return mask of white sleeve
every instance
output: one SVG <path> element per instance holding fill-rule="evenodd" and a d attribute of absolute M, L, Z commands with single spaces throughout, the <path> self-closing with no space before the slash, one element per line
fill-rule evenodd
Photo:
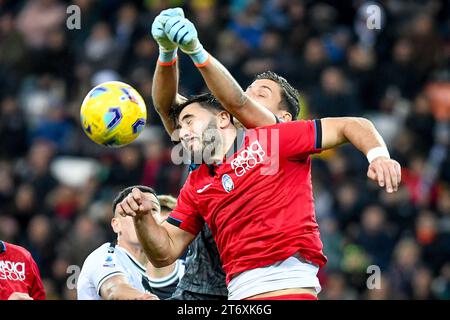
<path fill-rule="evenodd" d="M 99 250 L 93 253 L 87 258 L 85 263 L 87 270 L 88 276 L 92 284 L 93 284 L 98 295 L 100 295 L 100 289 L 103 283 L 112 276 L 121 275 L 127 276 L 124 269 L 116 255 L 116 250 L 112 253 L 108 252 L 106 248 L 104 250 Z"/>

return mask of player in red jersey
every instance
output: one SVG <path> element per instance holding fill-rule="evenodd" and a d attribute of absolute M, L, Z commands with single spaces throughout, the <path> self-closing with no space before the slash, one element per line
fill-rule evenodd
<path fill-rule="evenodd" d="M 306 293 L 311 297 L 321 288 L 317 278 L 317 270 L 326 262 L 315 217 L 311 181 L 310 155 L 348 140 L 363 152 L 382 146 L 383 142 L 373 126 L 359 119 L 350 121 L 343 127 L 329 127 L 328 123 L 320 120 L 287 122 L 245 131 L 237 130 L 231 120 L 230 114 L 222 109 L 220 103 L 208 94 L 187 101 L 178 107 L 175 114 L 180 130 L 180 138 L 184 148 L 194 154 L 206 155 L 204 151 L 214 145 L 212 154 L 192 171 L 181 191 L 177 205 L 170 217 L 163 225 L 158 225 L 151 215 L 152 204 L 144 200 L 138 188 L 118 205 L 119 213 L 133 216 L 136 229 L 141 243 L 150 260 L 158 267 L 172 263 L 185 249 L 206 222 L 211 229 L 216 241 L 227 277 L 230 299 L 265 298 L 288 295 L 300 298 Z M 214 144 L 205 134 L 211 127 L 218 131 Z M 397 175 L 394 185 L 398 184 Z"/>
<path fill-rule="evenodd" d="M 29 252 L 22 247 L 5 242 L 0 240 L 0 300 L 45 300 L 45 292 L 37 265 Z"/>
<path fill-rule="evenodd" d="M 179 133 L 183 146 L 194 154 L 203 154 L 212 144 L 207 130 L 213 128 L 219 131 L 212 156 L 204 160 L 212 165 L 201 164 L 190 175 L 180 195 L 178 204 L 169 221 L 180 229 L 167 224 L 162 228 L 155 227 L 155 223 L 146 217 L 150 204 L 142 202 L 138 190 L 121 204 L 124 213 L 135 216 L 135 223 L 148 256 L 162 265 L 173 259 L 206 221 L 214 234 L 227 275 L 227 280 L 230 299 L 265 298 L 303 299 L 313 298 L 320 287 L 316 276 L 318 268 L 325 263 L 317 224 L 315 220 L 310 173 L 310 155 L 324 148 L 330 148 L 349 141 L 367 155 L 370 163 L 368 176 L 384 187 L 385 182 L 388 192 L 395 191 L 400 181 L 400 168 L 397 162 L 389 159 L 384 143 L 370 122 L 360 118 L 340 118 L 309 121 L 297 121 L 250 130 L 245 133 L 237 131 L 233 124 L 229 113 L 223 112 L 219 103 L 212 98 L 203 96 L 186 102 L 176 112 L 176 123 L 181 129 Z M 189 54 L 201 71 L 211 90 L 220 98 L 223 105 L 247 127 L 275 123 L 276 119 L 272 113 L 262 110 L 260 103 L 270 104 L 291 103 L 291 96 L 287 96 L 285 80 L 280 77 L 271 79 L 258 79 L 244 94 L 226 70 L 203 49 L 192 32 L 193 25 L 185 19 L 179 17 L 174 21 L 166 20 L 165 31 L 174 42 L 180 41 L 180 48 Z M 174 79 L 173 72 L 167 72 L 168 78 Z M 182 44 L 183 39 L 187 39 L 188 46 Z"/>

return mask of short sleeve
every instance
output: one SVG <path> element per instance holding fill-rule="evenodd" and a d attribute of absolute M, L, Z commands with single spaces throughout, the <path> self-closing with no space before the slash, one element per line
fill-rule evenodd
<path fill-rule="evenodd" d="M 83 268 L 87 268 L 86 272 L 91 282 L 94 286 L 97 293 L 100 295 L 100 289 L 102 285 L 105 281 L 113 276 L 118 275 L 122 275 L 126 276 L 126 273 L 115 253 L 115 252 L 103 251 L 98 251 L 88 257 Z"/>
<path fill-rule="evenodd" d="M 198 205 L 196 204 L 192 186 L 191 185 L 191 181 L 192 173 L 190 173 L 183 187 L 177 200 L 177 204 L 171 213 L 167 220 L 167 222 L 178 227 L 183 230 L 191 233 L 192 234 L 197 235 L 203 227 L 204 221 L 201 215 L 198 211 Z"/>
<path fill-rule="evenodd" d="M 280 155 L 290 159 L 302 159 L 311 154 L 321 152 L 322 145 L 321 141 L 322 139 L 321 120 L 299 120 L 297 121 L 285 122 L 269 127 L 272 138 L 272 150 L 274 150 L 273 142 L 278 141 L 278 146 Z M 277 136 L 278 134 L 278 139 L 273 139 Z"/>

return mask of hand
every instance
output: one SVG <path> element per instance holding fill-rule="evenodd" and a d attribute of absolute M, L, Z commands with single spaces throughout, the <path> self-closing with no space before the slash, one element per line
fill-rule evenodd
<path fill-rule="evenodd" d="M 371 179 L 377 182 L 380 187 L 386 187 L 386 192 L 391 193 L 397 191 L 401 181 L 401 168 L 400 164 L 396 161 L 385 157 L 378 157 L 373 160 L 369 166 L 367 176 Z"/>
<path fill-rule="evenodd" d="M 156 205 L 144 195 L 142 191 L 137 188 L 133 188 L 131 193 L 120 202 L 117 206 L 117 213 L 123 216 L 129 216 L 134 217 L 146 215 L 152 212 L 152 209 L 157 209 Z"/>
<path fill-rule="evenodd" d="M 136 298 L 136 300 L 159 300 L 159 299 L 156 295 L 149 293 L 143 293 L 142 295 Z"/>
<path fill-rule="evenodd" d="M 26 293 L 18 292 L 13 292 L 8 298 L 8 300 L 35 300 L 31 297 Z"/>
<path fill-rule="evenodd" d="M 170 41 L 171 41 L 179 46 L 181 50 L 187 54 L 192 55 L 198 53 L 203 48 L 198 39 L 198 34 L 196 29 L 192 22 L 185 18 L 180 16 L 175 16 L 177 17 L 172 17 L 166 21 L 164 29 L 165 33 Z"/>
<path fill-rule="evenodd" d="M 164 10 L 156 17 L 152 25 L 151 32 L 153 37 L 158 44 L 161 51 L 165 52 L 169 52 L 175 50 L 178 45 L 169 40 L 164 30 L 165 25 L 168 20 L 173 17 L 179 17 L 184 18 L 184 13 L 182 9 L 177 7 L 178 8 L 173 8 Z"/>

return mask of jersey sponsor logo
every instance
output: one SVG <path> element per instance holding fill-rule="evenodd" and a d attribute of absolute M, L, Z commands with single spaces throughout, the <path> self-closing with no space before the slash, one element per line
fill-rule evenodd
<path fill-rule="evenodd" d="M 0 280 L 22 281 L 26 280 L 25 279 L 25 263 L 23 262 L 14 262 L 5 260 L 5 261 L 0 260 Z"/>
<path fill-rule="evenodd" d="M 222 184 L 224 189 L 228 192 L 232 191 L 234 188 L 234 184 L 232 179 L 228 174 L 224 174 L 222 177 Z"/>
<path fill-rule="evenodd" d="M 201 193 L 206 190 L 206 189 L 212 185 L 212 183 L 208 184 L 201 188 L 197 190 L 197 193 Z"/>
<path fill-rule="evenodd" d="M 105 260 L 104 265 L 103 263 L 103 267 L 114 267 L 115 265 L 113 261 L 113 260 L 112 256 L 108 256 Z"/>
<path fill-rule="evenodd" d="M 234 169 L 236 176 L 242 176 L 248 171 L 256 166 L 257 164 L 262 163 L 266 154 L 258 140 L 257 140 L 252 143 L 235 158 L 231 161 L 231 165 L 232 169 Z"/>

